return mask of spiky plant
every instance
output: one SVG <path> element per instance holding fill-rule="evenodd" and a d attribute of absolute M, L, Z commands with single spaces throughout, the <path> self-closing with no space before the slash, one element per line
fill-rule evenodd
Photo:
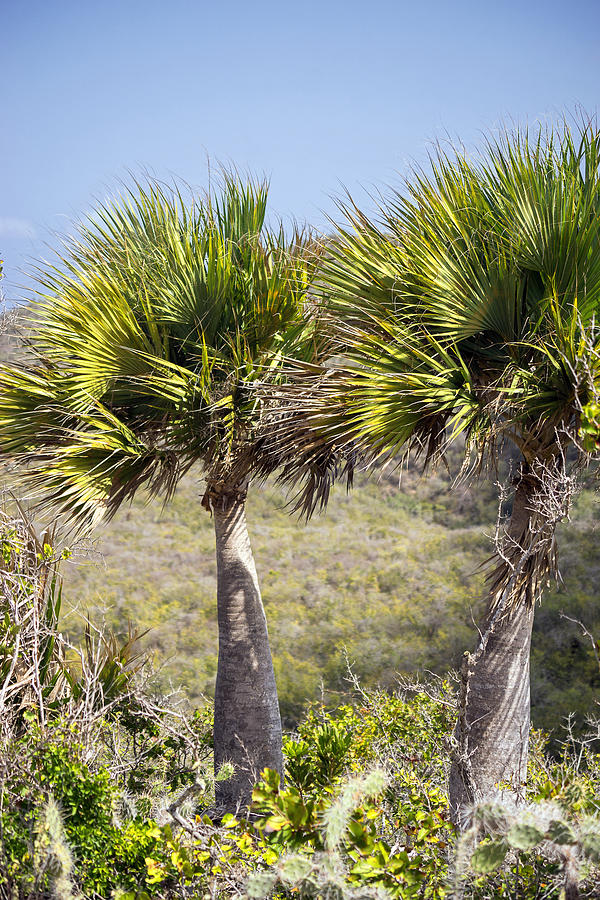
<path fill-rule="evenodd" d="M 33 858 L 36 881 L 40 887 L 45 879 L 50 889 L 51 895 L 56 900 L 75 900 L 76 895 L 73 889 L 72 877 L 74 873 L 73 855 L 65 837 L 62 815 L 54 798 L 51 793 L 39 814 L 36 826 L 36 833 Z"/>
<path fill-rule="evenodd" d="M 320 277 L 341 364 L 318 375 L 312 403 L 299 403 L 299 417 L 339 444 L 353 443 L 374 453 L 420 451 L 428 460 L 440 455 L 451 440 L 464 436 L 467 455 L 475 463 L 494 461 L 503 442 L 514 442 L 521 458 L 513 480 L 514 496 L 510 523 L 498 540 L 490 577 L 488 611 L 478 652 L 466 657 L 464 690 L 450 790 L 454 816 L 503 784 L 518 790 L 525 778 L 529 721 L 529 650 L 535 605 L 550 572 L 555 570 L 554 526 L 565 513 L 572 486 L 565 464 L 566 452 L 581 452 L 577 434 L 582 407 L 597 394 L 599 341 L 594 322 L 600 308 L 600 134 L 594 123 L 580 127 L 518 132 L 489 140 L 478 160 L 438 149 L 432 155 L 430 173 L 419 172 L 381 205 L 378 220 L 369 219 L 350 201 L 341 204 L 346 218 L 330 245 Z M 306 380 L 296 389 L 307 398 Z"/>
<path fill-rule="evenodd" d="M 213 515 L 216 536 L 219 645 L 214 738 L 216 772 L 226 760 L 235 763 L 236 776 L 217 785 L 217 804 L 230 808 L 247 799 L 256 774 L 266 766 L 282 771 L 280 717 L 264 612 L 245 520 L 245 503 L 251 473 L 265 436 L 265 405 L 255 387 L 281 378 L 282 362 L 288 354 L 309 361 L 318 357 L 318 327 L 309 314 L 307 295 L 313 264 L 306 253 L 309 239 L 266 227 L 267 183 L 223 173 L 221 188 L 188 204 L 180 191 L 152 182 L 134 185 L 115 200 L 99 207 L 66 246 L 57 265 L 43 267 L 36 273 L 41 286 L 31 314 L 30 349 L 34 360 L 19 368 L 4 367 L 0 374 L 0 446 L 5 456 L 22 464 L 20 471 L 34 495 L 83 527 L 109 517 L 142 486 L 168 499 L 182 474 L 199 461 L 205 481 L 203 504 Z"/>

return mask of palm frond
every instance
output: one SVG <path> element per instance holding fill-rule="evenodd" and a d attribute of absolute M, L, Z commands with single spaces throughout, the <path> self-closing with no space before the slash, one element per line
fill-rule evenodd
<path fill-rule="evenodd" d="M 39 290 L 31 318 L 32 365 L 0 371 L 0 450 L 27 465 L 26 477 L 34 493 L 80 523 L 88 523 L 113 512 L 143 484 L 153 493 L 170 494 L 180 474 L 195 460 L 203 462 L 210 477 L 245 477 L 261 443 L 265 409 L 256 387 L 282 379 L 287 355 L 313 360 L 324 343 L 309 293 L 318 254 L 311 236 L 266 227 L 267 183 L 224 172 L 219 189 L 190 201 L 176 185 L 171 188 L 151 181 L 124 189 L 117 199 L 100 206 L 67 243 L 56 264 L 38 270 Z"/>
<path fill-rule="evenodd" d="M 489 141 L 480 159 L 470 160 L 462 153 L 452 155 L 437 147 L 428 173 L 421 171 L 387 201 L 381 202 L 378 222 L 371 221 L 349 199 L 340 205 L 346 221 L 327 245 L 318 279 L 329 316 L 328 324 L 340 357 L 334 377 L 321 380 L 327 386 L 313 396 L 314 426 L 339 443 L 345 439 L 376 452 L 405 449 L 420 443 L 434 453 L 460 432 L 489 453 L 507 436 L 532 450 L 548 445 L 550 435 L 570 426 L 590 394 L 584 375 L 595 363 L 585 351 L 600 301 L 600 134 L 593 123 L 585 123 L 577 135 L 564 126 L 548 132 L 507 134 Z M 297 415 L 307 415 L 305 402 Z"/>

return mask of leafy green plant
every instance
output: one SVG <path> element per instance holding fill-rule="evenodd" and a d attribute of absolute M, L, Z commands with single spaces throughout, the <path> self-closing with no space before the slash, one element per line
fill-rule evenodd
<path fill-rule="evenodd" d="M 77 730 L 54 727 L 44 735 L 34 725 L 11 750 L 14 760 L 19 760 L 19 766 L 3 784 L 5 802 L 1 815 L 3 841 L 1 870 L 5 884 L 28 888 L 34 893 L 42 871 L 42 885 L 58 880 L 65 890 L 68 882 L 78 885 L 84 892 L 106 896 L 111 889 L 123 883 L 142 884 L 145 873 L 145 858 L 152 843 L 146 828 L 132 827 L 121 830 L 115 825 L 116 787 L 108 769 L 92 770 L 85 759 L 85 748 L 77 743 Z M 120 868 L 125 858 L 129 860 L 127 869 Z"/>
<path fill-rule="evenodd" d="M 284 750 L 286 762 L 286 774 L 288 782 L 305 792 L 310 791 L 318 791 L 333 784 L 344 772 L 348 765 L 353 735 L 346 723 L 328 719 L 326 721 L 311 728 L 305 726 L 301 728 L 300 736 L 287 738 L 284 743 Z"/>
<path fill-rule="evenodd" d="M 137 890 L 145 885 L 146 859 L 156 846 L 155 823 L 148 818 L 152 810 L 152 795 L 193 782 L 199 764 L 209 752 L 210 709 L 190 716 L 169 708 L 169 698 L 152 698 L 142 675 L 142 658 L 137 635 L 131 632 L 124 641 L 89 624 L 83 649 L 67 643 L 57 628 L 63 592 L 56 567 L 66 553 L 56 553 L 47 534 L 40 539 L 19 505 L 16 515 L 0 510 L 0 605 L 4 614 L 0 620 L 0 829 L 0 891 L 27 898 L 50 894 L 62 900 L 83 896 L 105 897 L 119 887 Z"/>
<path fill-rule="evenodd" d="M 318 800 L 306 800 L 294 787 L 281 791 L 273 773 L 266 772 L 253 794 L 253 809 L 259 817 L 255 824 L 265 842 L 279 848 L 283 855 L 272 873 L 270 882 L 262 873 L 250 880 L 248 892 L 256 898 L 266 887 L 269 891 L 278 885 L 301 888 L 304 894 L 315 897 L 334 885 L 351 895 L 353 887 L 382 889 L 394 896 L 440 898 L 444 896 L 445 866 L 430 866 L 432 843 L 440 844 L 435 817 L 415 809 L 417 826 L 410 838 L 406 833 L 402 846 L 392 845 L 385 835 L 385 824 L 391 812 L 383 800 L 388 778 L 382 770 L 373 770 L 364 774 L 348 778 L 335 790 L 323 793 Z"/>

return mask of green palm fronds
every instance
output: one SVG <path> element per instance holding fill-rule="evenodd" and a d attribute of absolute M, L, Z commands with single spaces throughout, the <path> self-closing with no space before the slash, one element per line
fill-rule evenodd
<path fill-rule="evenodd" d="M 463 153 L 452 156 L 439 148 L 432 157 L 430 173 L 420 172 L 380 208 L 380 221 L 372 222 L 349 201 L 340 205 L 347 221 L 329 245 L 319 277 L 340 364 L 319 383 L 310 414 L 311 423 L 338 441 L 355 442 L 378 453 L 416 447 L 435 453 L 460 432 L 478 451 L 493 451 L 506 436 L 516 441 L 529 461 L 551 451 L 561 430 L 574 434 L 580 411 L 593 396 L 598 375 L 596 317 L 600 308 L 600 132 L 592 122 L 573 132 L 566 125 L 553 131 L 519 132 L 489 141 L 480 159 L 471 162 Z"/>
<path fill-rule="evenodd" d="M 182 472 L 197 460 L 222 477 L 242 478 L 251 465 L 253 449 L 260 444 L 264 413 L 257 385 L 283 378 L 283 362 L 289 355 L 308 361 L 317 359 L 324 342 L 308 296 L 317 257 L 309 235 L 295 233 L 288 239 L 281 228 L 270 229 L 265 222 L 268 187 L 265 181 L 241 181 L 237 175 L 224 172 L 221 190 L 187 203 L 180 190 L 153 183 L 133 185 L 112 202 L 99 207 L 66 244 L 57 264 L 38 270 L 39 292 L 30 316 L 33 361 L 25 367 L 0 369 L 0 449 L 25 464 L 24 475 L 36 497 L 50 501 L 77 523 L 88 523 L 111 513 L 143 483 L 154 493 L 170 494 Z"/>

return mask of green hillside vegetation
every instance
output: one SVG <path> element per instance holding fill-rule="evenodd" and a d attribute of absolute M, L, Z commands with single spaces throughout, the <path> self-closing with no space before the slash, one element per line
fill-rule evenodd
<path fill-rule="evenodd" d="M 141 662 L 135 641 L 118 642 L 108 633 L 94 630 L 80 647 L 66 643 L 56 624 L 62 596 L 54 576 L 61 554 L 35 536 L 29 522 L 15 518 L 15 508 L 0 508 L 0 586 L 10 614 L 0 621 L 0 673 L 4 687 L 0 735 L 0 832 L 0 897 L 28 900 L 170 900 L 287 897 L 347 900 L 419 900 L 518 898 L 526 900 L 597 897 L 600 859 L 600 758 L 589 741 L 565 740 L 557 760 L 545 754 L 545 736 L 533 731 L 525 808 L 499 802 L 479 807 L 472 827 L 459 836 L 450 822 L 445 788 L 450 761 L 448 739 L 456 720 L 454 692 L 447 680 L 430 678 L 415 690 L 371 692 L 356 682 L 347 704 L 313 705 L 283 743 L 286 783 L 281 786 L 279 773 L 265 768 L 253 790 L 250 814 L 215 814 L 216 785 L 231 776 L 231 764 L 212 774 L 212 710 L 209 703 L 201 712 L 191 710 L 182 696 L 161 696 L 152 687 L 151 674 Z M 19 679 L 6 679 L 17 665 Z"/>
<path fill-rule="evenodd" d="M 445 467 L 422 477 L 417 463 L 400 472 L 391 465 L 358 475 L 351 493 L 335 487 L 327 512 L 306 523 L 289 512 L 289 496 L 272 482 L 251 493 L 248 504 L 249 525 L 268 619 L 282 714 L 288 728 L 297 723 L 309 701 L 322 697 L 332 701 L 348 692 L 346 655 L 358 677 L 368 686 L 394 686 L 398 674 L 413 676 L 428 670 L 441 674 L 460 665 L 462 653 L 473 646 L 485 592 L 483 567 L 488 557 L 497 513 L 497 490 L 491 477 L 472 485 L 455 483 L 461 454 L 455 447 Z M 65 603 L 62 627 L 76 639 L 84 633 L 82 614 L 126 633 L 130 623 L 141 631 L 149 629 L 143 643 L 151 651 L 162 687 L 182 685 L 194 704 L 212 696 L 216 671 L 217 643 L 214 535 L 210 517 L 201 506 L 202 487 L 199 470 L 187 474 L 168 505 L 139 496 L 97 532 L 91 550 L 81 547 L 64 569 Z M 592 475 L 574 508 L 571 522 L 559 527 L 559 559 L 563 582 L 549 590 L 536 614 L 532 650 L 532 718 L 535 725 L 560 735 L 566 718 L 572 713 L 581 728 L 600 695 L 600 673 L 590 640 L 577 624 L 560 618 L 561 611 L 583 623 L 593 635 L 600 635 L 598 527 L 600 509 Z M 24 312 L 19 312 L 8 333 L 0 336 L 2 359 L 23 359 Z"/>
<path fill-rule="evenodd" d="M 423 479 L 416 464 L 400 473 L 392 468 L 359 475 L 352 493 L 336 487 L 327 512 L 306 524 L 290 514 L 285 493 L 271 483 L 251 493 L 248 505 L 249 525 L 267 613 L 282 712 L 288 727 L 298 720 L 307 703 L 324 693 L 330 702 L 348 690 L 346 656 L 365 685 L 393 686 L 399 673 L 413 675 L 429 670 L 440 674 L 460 664 L 461 654 L 476 641 L 474 624 L 484 593 L 484 567 L 496 518 L 496 488 L 489 479 L 469 487 L 453 483 L 453 475 L 441 469 Z M 210 517 L 200 506 L 202 487 L 194 471 L 184 479 L 168 506 L 138 498 L 98 533 L 91 564 L 70 563 L 65 570 L 65 595 L 83 612 L 124 632 L 131 621 L 139 630 L 151 629 L 144 641 L 153 652 L 163 684 L 184 685 L 194 704 L 212 693 L 216 668 L 216 620 L 214 542 Z M 593 634 L 600 633 L 597 586 L 600 573 L 596 530 L 600 513 L 592 482 L 578 500 L 571 523 L 559 532 L 562 584 L 550 592 L 536 615 L 532 668 L 533 722 L 539 727 L 557 730 L 568 713 L 577 714 L 580 724 L 591 711 L 600 686 L 600 675 L 589 640 L 577 625 L 559 618 L 561 610 L 583 622 Z M 77 634 L 81 628 L 80 617 L 69 615 L 63 625 Z"/>

